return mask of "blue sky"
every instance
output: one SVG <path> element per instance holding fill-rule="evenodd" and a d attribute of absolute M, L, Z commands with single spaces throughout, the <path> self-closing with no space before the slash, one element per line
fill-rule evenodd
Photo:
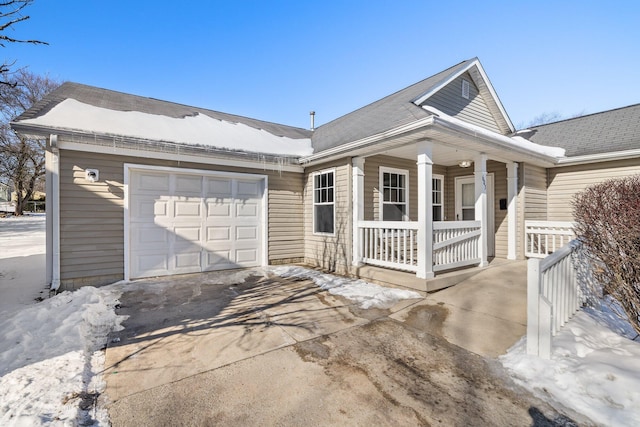
<path fill-rule="evenodd" d="M 469 58 L 478 56 L 513 122 L 518 128 L 542 113 L 557 112 L 566 117 L 581 113 L 590 113 L 640 103 L 640 1 L 424 1 L 412 0 L 233 1 L 67 0 L 37 0 L 25 10 L 31 19 L 16 26 L 11 36 L 46 40 L 50 46 L 7 45 L 3 50 L 4 59 L 51 77 L 302 127 L 309 127 L 309 110 L 316 110 L 316 125 L 322 124 Z"/>

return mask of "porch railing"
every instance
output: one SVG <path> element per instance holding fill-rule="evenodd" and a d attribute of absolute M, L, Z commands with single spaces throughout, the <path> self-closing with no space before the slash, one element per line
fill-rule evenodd
<path fill-rule="evenodd" d="M 413 272 L 417 272 L 418 256 L 418 248 L 417 239 L 418 223 L 405 221 L 358 221 L 361 261 L 367 264 Z M 433 272 L 480 263 L 479 253 L 480 221 L 447 221 L 433 223 L 433 248 L 427 249 L 433 251 Z"/>
<path fill-rule="evenodd" d="M 367 264 L 413 272 L 417 272 L 417 237 L 418 223 L 405 221 L 358 221 L 360 236 L 362 261 Z"/>
<path fill-rule="evenodd" d="M 574 263 L 575 257 L 579 255 L 581 245 L 578 240 L 574 240 L 542 260 L 533 258 L 528 260 L 528 292 L 527 315 L 527 353 L 549 359 L 551 355 L 551 340 L 561 328 L 585 302 L 585 297 L 580 289 Z"/>
<path fill-rule="evenodd" d="M 559 249 L 576 237 L 573 230 L 574 222 L 552 221 L 525 221 L 525 256 L 529 258 L 543 258 Z"/>
<path fill-rule="evenodd" d="M 433 223 L 433 271 L 435 272 L 480 263 L 479 250 L 479 243 L 481 231 L 481 221 L 443 221 Z"/>

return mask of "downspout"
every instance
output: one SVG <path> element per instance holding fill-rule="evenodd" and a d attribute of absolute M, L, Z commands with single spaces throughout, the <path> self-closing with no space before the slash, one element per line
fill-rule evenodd
<path fill-rule="evenodd" d="M 60 195 L 59 190 L 60 186 L 59 173 L 60 169 L 59 164 L 58 135 L 50 134 L 50 154 L 46 160 L 47 180 L 51 182 L 50 187 L 51 195 L 47 194 L 46 200 L 47 204 L 47 220 L 51 222 L 51 226 L 47 225 L 47 229 L 51 234 L 51 246 L 46 249 L 51 250 L 47 255 L 47 260 L 51 267 L 51 276 L 50 293 L 56 293 L 60 286 L 60 221 L 59 217 L 60 209 Z"/>

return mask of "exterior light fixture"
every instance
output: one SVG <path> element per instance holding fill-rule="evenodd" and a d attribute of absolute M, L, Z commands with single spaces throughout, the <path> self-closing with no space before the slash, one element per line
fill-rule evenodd
<path fill-rule="evenodd" d="M 467 168 L 471 166 L 473 162 L 470 160 L 463 160 L 458 163 L 458 165 L 462 168 Z"/>

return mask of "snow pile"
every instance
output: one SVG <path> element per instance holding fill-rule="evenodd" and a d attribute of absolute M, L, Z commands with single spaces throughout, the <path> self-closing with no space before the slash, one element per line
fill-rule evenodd
<path fill-rule="evenodd" d="M 611 315 L 610 311 L 590 309 L 577 313 L 564 327 L 553 340 L 552 360 L 545 360 L 526 354 L 526 339 L 524 338 L 511 348 L 508 353 L 500 358 L 501 362 L 514 376 L 517 381 L 541 397 L 552 402 L 556 401 L 588 417 L 596 423 L 604 425 L 629 426 L 637 425 L 640 415 L 640 343 L 627 338 L 634 336 L 633 329 L 623 320 Z M 629 337 L 621 336 L 621 332 Z"/>
<path fill-rule="evenodd" d="M 178 118 L 133 111 L 119 111 L 98 107 L 72 99 L 66 99 L 39 118 L 22 120 L 21 123 L 113 135 L 122 135 L 152 140 L 199 145 L 235 150 L 241 150 L 279 155 L 305 156 L 313 153 L 310 139 L 296 139 L 274 135 L 264 130 L 258 129 L 239 123 L 233 123 L 212 118 L 203 114 Z"/>
<path fill-rule="evenodd" d="M 93 407 L 93 413 L 79 409 L 103 390 L 104 384 L 100 375 L 104 361 L 103 351 L 98 351 L 105 346 L 109 331 L 120 329 L 123 317 L 115 314 L 114 310 L 121 292 L 111 289 L 84 287 L 74 292 L 64 292 L 52 298 L 0 319 L 0 425 L 47 425 L 108 424 L 108 416 L 105 410 Z"/>
<path fill-rule="evenodd" d="M 445 113 L 434 107 L 425 105 L 422 108 L 428 112 L 437 116 L 453 124 L 473 131 L 476 135 L 499 140 L 504 144 L 516 148 L 521 148 L 533 152 L 557 158 L 565 156 L 565 149 L 558 147 L 550 147 L 537 144 L 519 136 L 511 137 L 498 134 L 476 125 L 460 120 Z"/>
<path fill-rule="evenodd" d="M 399 301 L 405 299 L 423 298 L 417 292 L 392 288 L 388 288 L 374 284 L 361 280 L 356 280 L 323 273 L 301 267 L 290 266 L 272 267 L 272 272 L 283 277 L 289 277 L 309 279 L 313 280 L 315 284 L 334 295 L 345 297 L 359 305 L 362 309 L 377 308 L 385 309 L 391 307 Z"/>

